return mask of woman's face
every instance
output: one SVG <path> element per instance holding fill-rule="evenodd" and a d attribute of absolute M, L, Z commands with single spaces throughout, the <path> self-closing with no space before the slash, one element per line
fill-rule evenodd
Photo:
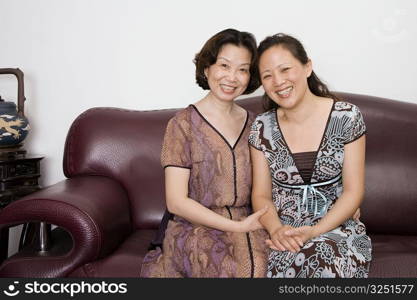
<path fill-rule="evenodd" d="M 292 55 L 292 53 L 283 47 L 279 46 L 273 46 L 267 50 L 261 55 L 259 63 L 259 70 L 262 84 L 265 91 L 271 100 L 278 104 L 281 108 L 290 109 L 296 107 L 303 99 L 308 89 L 307 79 L 311 74 L 312 70 L 311 61 L 304 65 Z"/>
<path fill-rule="evenodd" d="M 225 44 L 219 51 L 216 62 L 212 65 L 205 69 L 204 73 L 207 79 L 211 94 L 218 99 L 224 101 L 232 101 L 246 90 L 250 79 L 250 72 L 251 54 L 249 50 L 243 47 L 236 46 L 232 44 Z"/>

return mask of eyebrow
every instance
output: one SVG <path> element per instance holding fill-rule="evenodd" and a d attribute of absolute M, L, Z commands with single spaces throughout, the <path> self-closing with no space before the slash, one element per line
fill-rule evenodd
<path fill-rule="evenodd" d="M 218 57 L 218 59 L 222 59 L 228 62 L 230 62 L 230 60 L 224 57 L 220 57 L 222 56 Z M 242 64 L 240 65 L 249 65 L 250 67 L 250 63 L 244 63 Z"/>

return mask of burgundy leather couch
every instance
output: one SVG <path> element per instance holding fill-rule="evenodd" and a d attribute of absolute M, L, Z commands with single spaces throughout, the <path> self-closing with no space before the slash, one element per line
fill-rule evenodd
<path fill-rule="evenodd" d="M 67 179 L 8 205 L 0 214 L 0 227 L 36 221 L 44 221 L 58 226 L 52 233 L 53 246 L 48 252 L 35 252 L 29 245 L 5 261 L 0 267 L 0 277 L 135 277 L 139 275 L 142 261 L 151 240 L 154 236 L 165 209 L 163 171 L 160 165 L 160 152 L 165 126 L 177 110 L 135 111 L 111 108 L 92 108 L 80 115 L 72 124 L 66 140 L 63 169 Z M 367 123 L 366 190 L 365 199 L 362 206 L 362 218 L 372 239 L 373 247 L 373 260 L 371 266 L 370 277 L 417 277 L 417 105 L 369 96 L 339 93 L 342 98 L 359 106 Z M 261 112 L 260 96 L 239 101 L 241 105 L 256 113 Z"/>

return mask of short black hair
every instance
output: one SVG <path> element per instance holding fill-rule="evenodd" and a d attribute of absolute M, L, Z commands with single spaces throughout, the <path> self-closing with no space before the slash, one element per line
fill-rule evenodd
<path fill-rule="evenodd" d="M 218 54 L 224 45 L 231 44 L 240 47 L 244 47 L 251 53 L 250 72 L 250 80 L 246 89 L 243 94 L 249 94 L 256 90 L 260 85 L 257 62 L 257 45 L 255 37 L 251 33 L 243 32 L 233 29 L 226 29 L 214 35 L 205 43 L 200 52 L 195 55 L 194 62 L 196 66 L 196 81 L 199 86 L 205 90 L 210 89 L 207 79 L 204 73 L 205 69 L 216 63 Z"/>

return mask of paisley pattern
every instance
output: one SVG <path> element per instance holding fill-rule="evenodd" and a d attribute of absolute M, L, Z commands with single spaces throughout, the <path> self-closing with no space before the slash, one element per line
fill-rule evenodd
<path fill-rule="evenodd" d="M 250 200 L 252 178 L 249 151 L 247 142 L 251 124 L 254 118 L 253 114 L 248 114 L 245 124 L 240 136 L 235 145 L 229 145 L 225 139 L 200 113 L 194 105 L 178 112 L 169 122 L 166 130 L 161 157 L 162 167 L 172 166 L 190 169 L 189 188 L 189 197 L 223 217 L 234 220 L 242 220 L 251 213 Z M 141 272 L 141 277 L 266 277 L 268 250 L 265 244 L 267 233 L 263 230 L 258 230 L 247 233 L 239 232 L 226 232 L 191 223 L 179 216 L 175 216 L 168 224 L 163 242 L 163 246 L 148 252 L 143 261 Z"/>
<path fill-rule="evenodd" d="M 349 219 L 340 226 L 331 231 L 316 237 L 304 245 L 300 252 L 294 254 L 288 251 L 270 251 L 267 277 L 367 277 L 371 259 L 371 240 L 366 234 L 365 226 L 362 222 Z M 316 224 L 322 217 L 315 215 L 309 201 L 302 202 L 304 192 L 298 188 L 283 187 L 279 184 L 295 186 L 309 184 L 304 182 L 298 171 L 291 152 L 287 145 L 280 129 L 275 109 L 259 115 L 252 125 L 249 140 L 250 145 L 263 152 L 269 165 L 273 184 L 272 190 L 273 200 L 282 223 L 297 227 Z M 335 101 L 329 116 L 322 140 L 318 150 L 311 180 L 311 184 L 325 182 L 333 179 L 341 175 L 344 158 L 344 145 L 354 141 L 366 133 L 366 128 L 362 115 L 358 107 L 347 102 Z M 326 201 L 317 201 L 319 211 L 327 203 L 329 211 L 343 191 L 342 179 L 330 184 L 317 187 L 317 191 L 324 195 Z M 297 214 L 301 205 L 301 214 Z"/>

